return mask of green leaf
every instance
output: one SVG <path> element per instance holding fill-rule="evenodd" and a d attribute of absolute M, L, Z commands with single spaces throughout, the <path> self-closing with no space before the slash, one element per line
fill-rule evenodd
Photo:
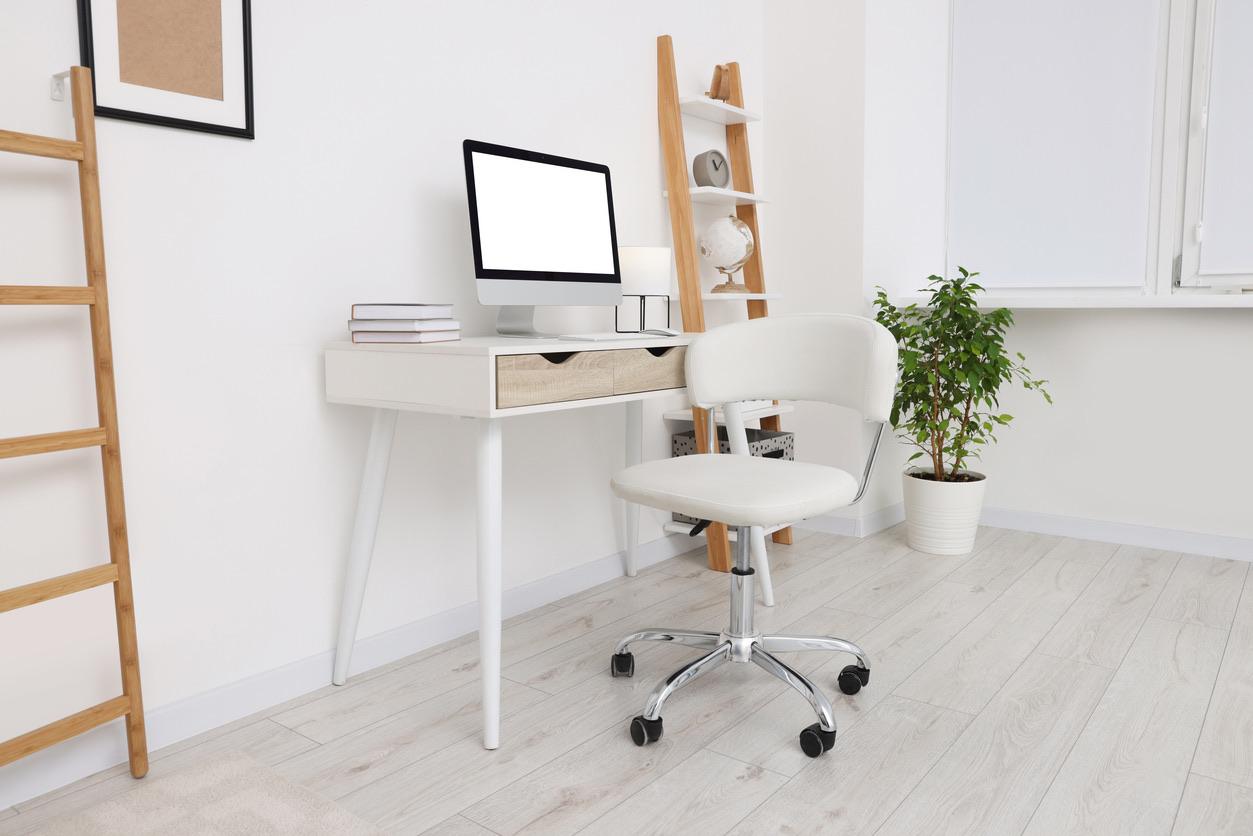
<path fill-rule="evenodd" d="M 891 422 L 903 439 L 924 451 L 913 453 L 910 462 L 939 450 L 946 472 L 977 456 L 979 447 L 996 441 L 994 430 L 1009 425 L 1013 417 L 998 410 L 998 393 L 1004 384 L 1017 383 L 1052 404 L 1044 379 L 1036 379 L 1025 365 L 1025 355 L 1005 349 L 1006 336 L 1015 319 L 1010 309 L 978 310 L 978 296 L 985 288 L 972 280 L 980 274 L 959 266 L 958 277 L 949 280 L 935 274 L 926 279 L 927 303 L 893 307 L 884 288 L 877 287 L 873 302 L 877 319 L 891 332 L 898 344 L 898 389 L 892 405 Z"/>

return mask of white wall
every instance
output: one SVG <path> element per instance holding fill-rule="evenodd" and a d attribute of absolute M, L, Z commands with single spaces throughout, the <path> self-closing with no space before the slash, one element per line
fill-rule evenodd
<path fill-rule="evenodd" d="M 1253 410 L 1253 390 L 1246 383 L 1253 351 L 1253 318 L 1245 311 L 1047 311 L 1019 312 L 1008 348 L 1024 351 L 1035 374 L 1050 380 L 1056 404 L 1050 408 L 1020 389 L 1005 391 L 1003 405 L 1017 419 L 981 464 L 990 477 L 986 504 L 993 508 L 1245 538 L 1253 536 L 1246 474 L 1253 468 L 1253 453 L 1243 439 L 1245 419 Z M 947 0 L 882 0 L 868 5 L 866 56 L 865 272 L 867 284 L 900 282 L 942 272 L 944 263 L 945 110 L 948 10 Z M 879 498 L 878 502 L 899 502 L 899 490 Z"/>
<path fill-rule="evenodd" d="M 771 304 L 771 314 L 818 312 L 866 313 L 862 292 L 862 203 L 866 4 L 857 0 L 797 0 L 770 5 L 766 20 L 767 94 L 772 141 L 766 154 L 772 202 L 762 210 L 769 224 L 763 232 L 769 289 L 784 288 L 785 298 Z M 802 404 L 783 421 L 786 429 L 797 432 L 797 456 L 859 472 L 864 460 L 861 422 L 846 410 L 814 404 Z M 875 481 L 875 491 L 885 480 L 886 467 Z"/>
<path fill-rule="evenodd" d="M 868 4 L 866 16 L 864 219 L 864 275 L 868 289 L 880 285 L 891 288 L 896 277 L 915 278 L 922 288 L 928 275 L 943 272 L 945 239 L 945 196 L 948 0 L 882 0 Z"/>
<path fill-rule="evenodd" d="M 1055 405 L 1050 408 L 1020 389 L 1005 393 L 1004 406 L 1017 420 L 984 459 L 989 474 L 988 503 L 995 507 L 1242 538 L 1253 538 L 1253 519 L 1247 475 L 1253 468 L 1253 452 L 1245 439 L 1247 419 L 1253 412 L 1248 365 L 1253 356 L 1253 312 L 1235 310 L 1019 312 L 1009 347 L 1025 352 L 1034 371 L 1050 379 Z"/>
<path fill-rule="evenodd" d="M 767 97 L 770 103 L 769 123 L 773 136 L 787 138 L 771 144 L 765 157 L 772 201 L 762 211 L 770 223 L 764 253 L 770 258 L 769 290 L 777 279 L 786 286 L 786 296 L 771 305 L 771 312 L 784 314 L 831 310 L 860 312 L 864 306 L 858 282 L 862 264 L 862 192 L 865 62 L 864 43 L 865 7 L 859 0 L 798 0 L 771 6 L 766 19 Z"/>
<path fill-rule="evenodd" d="M 343 563 L 369 419 L 364 410 L 323 403 L 320 345 L 343 336 L 349 303 L 382 299 L 452 301 L 470 333 L 489 332 L 494 314 L 474 299 L 459 142 L 467 136 L 609 163 L 613 172 L 619 239 L 625 245 L 669 242 L 656 128 L 655 35 L 674 35 L 683 94 L 702 93 L 717 61 L 740 60 L 751 106 L 764 109 L 762 0 L 709 3 L 461 2 L 286 2 L 253 4 L 257 141 L 251 142 L 101 119 L 98 131 L 125 471 L 145 696 L 151 710 L 328 650 L 332 646 Z M 360 635 L 368 636 L 466 604 L 475 596 L 470 427 L 456 420 L 406 415 L 400 424 Z M 512 420 L 506 427 L 506 587 L 516 586 L 616 552 L 619 547 L 607 477 L 622 461 L 622 412 L 605 408 Z M 0 740 L 118 693 L 109 593 L 103 589 L 0 617 Z M 83 451 L 0 463 L 0 589 L 90 565 L 106 559 L 96 453 Z M 95 425 L 82 312 L 11 308 L 0 315 L 0 437 Z M 74 282 L 82 273 L 74 177 L 66 163 L 10 157 L 0 161 L 0 275 L 5 282 Z M 72 136 L 69 105 L 48 100 L 48 76 L 78 61 L 74 3 L 10 0 L 0 13 L 0 111 L 5 129 Z M 668 443 L 655 402 L 646 408 L 646 455 L 667 455 Z M 584 310 L 550 327 L 605 331 L 606 312 Z M 16 785 L 22 763 L 0 770 L 0 787 Z M 656 514 L 645 516 L 644 541 L 661 536 Z M 753 146 L 764 154 L 764 129 L 754 127 Z"/>

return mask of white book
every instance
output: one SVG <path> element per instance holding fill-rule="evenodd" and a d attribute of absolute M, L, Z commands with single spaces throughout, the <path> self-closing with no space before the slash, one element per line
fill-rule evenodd
<path fill-rule="evenodd" d="M 365 331 L 372 332 L 413 332 L 436 331 L 452 331 L 459 330 L 460 324 L 457 320 L 451 319 L 351 319 L 349 323 L 349 329 L 353 332 Z"/>
<path fill-rule="evenodd" d="M 351 314 L 352 319 L 447 319 L 452 317 L 452 304 L 370 303 L 352 305 Z"/>
<path fill-rule="evenodd" d="M 373 332 L 357 331 L 352 333 L 352 343 L 425 343 L 460 340 L 460 331 L 392 332 Z"/>

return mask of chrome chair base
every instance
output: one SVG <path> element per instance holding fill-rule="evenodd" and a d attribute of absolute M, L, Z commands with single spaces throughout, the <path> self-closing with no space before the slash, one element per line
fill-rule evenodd
<path fill-rule="evenodd" d="M 749 564 L 749 529 L 743 528 L 737 536 L 736 563 L 731 576 L 731 615 L 728 629 L 721 632 L 660 628 L 650 628 L 627 635 L 617 645 L 611 664 L 612 676 L 631 676 L 634 672 L 634 658 L 629 649 L 633 643 L 644 641 L 670 642 L 707 651 L 677 670 L 656 686 L 647 699 L 643 713 L 632 720 L 631 732 L 637 746 L 656 741 L 662 734 L 661 714 L 666 701 L 677 691 L 698 677 L 728 662 L 753 663 L 789 685 L 806 699 L 819 719 L 817 723 L 801 731 L 800 738 L 802 749 L 813 758 L 821 754 L 834 744 L 836 724 L 831 703 L 813 682 L 773 654 L 779 652 L 810 651 L 836 651 L 853 655 L 858 663 L 844 668 L 837 679 L 841 692 L 852 695 L 868 684 L 871 664 L 867 653 L 855 643 L 835 637 L 802 635 L 763 635 L 753 630 L 753 570 Z"/>

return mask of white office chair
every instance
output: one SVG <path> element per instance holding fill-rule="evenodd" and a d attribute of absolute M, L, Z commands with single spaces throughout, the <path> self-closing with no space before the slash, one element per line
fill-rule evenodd
<path fill-rule="evenodd" d="M 755 630 L 751 530 L 803 519 L 856 503 L 864 493 L 891 406 L 896 375 L 897 344 L 888 330 L 870 319 L 846 315 L 808 315 L 763 318 L 718 328 L 697 338 L 688 348 L 686 363 L 687 387 L 694 405 L 709 409 L 723 405 L 729 434 L 745 434 L 737 403 L 750 399 L 820 400 L 854 410 L 878 425 L 860 484 L 847 472 L 828 466 L 740 455 L 700 454 L 647 462 L 621 471 L 611 480 L 614 492 L 627 501 L 723 523 L 736 529 L 735 565 L 731 572 L 729 627 L 721 632 L 652 628 L 628 635 L 619 642 L 610 666 L 613 677 L 634 675 L 634 658 L 628 647 L 637 641 L 664 641 L 703 649 L 707 652 L 670 675 L 651 692 L 643 713 L 630 722 L 633 741 L 640 746 L 661 739 L 663 705 L 673 693 L 697 677 L 727 662 L 753 662 L 793 687 L 807 699 L 820 720 L 800 732 L 801 749 L 814 758 L 833 747 L 836 729 L 831 703 L 816 686 L 773 653 L 822 649 L 853 654 L 858 662 L 843 669 L 837 680 L 842 693 L 853 695 L 869 682 L 870 662 L 864 650 L 852 642 L 832 637 L 793 635 L 765 636 Z M 747 451 L 746 443 L 732 445 Z"/>

